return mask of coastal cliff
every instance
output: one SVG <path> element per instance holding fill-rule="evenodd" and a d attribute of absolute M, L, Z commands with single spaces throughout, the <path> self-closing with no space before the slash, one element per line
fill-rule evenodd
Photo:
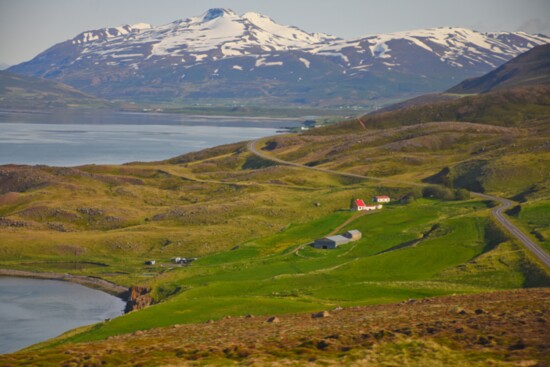
<path fill-rule="evenodd" d="M 150 294 L 151 288 L 140 286 L 132 286 L 129 291 L 129 295 L 125 310 L 125 314 L 126 313 L 133 311 L 142 309 L 151 305 L 155 302 L 154 301 Z"/>

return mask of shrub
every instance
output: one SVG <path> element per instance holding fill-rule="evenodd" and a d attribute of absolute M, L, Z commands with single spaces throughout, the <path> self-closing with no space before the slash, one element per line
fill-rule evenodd
<path fill-rule="evenodd" d="M 455 197 L 454 193 L 449 189 L 442 186 L 432 185 L 428 186 L 427 186 L 422 189 L 422 196 L 425 198 L 434 198 L 442 200 L 453 200 Z"/>
<path fill-rule="evenodd" d="M 411 203 L 412 202 L 419 198 L 423 197 L 423 193 L 422 188 L 418 187 L 413 187 L 401 198 L 401 202 L 405 204 Z"/>
<path fill-rule="evenodd" d="M 462 188 L 454 191 L 454 194 L 455 200 L 469 200 L 471 197 L 470 192 L 467 190 L 463 188 Z"/>

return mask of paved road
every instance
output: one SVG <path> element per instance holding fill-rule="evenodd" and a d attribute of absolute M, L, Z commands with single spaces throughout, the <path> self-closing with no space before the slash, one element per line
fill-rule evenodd
<path fill-rule="evenodd" d="M 482 198 L 500 202 L 499 206 L 493 208 L 492 213 L 495 218 L 515 237 L 520 241 L 543 263 L 550 269 L 550 255 L 546 252 L 538 245 L 507 219 L 503 212 L 514 205 L 514 202 L 506 199 L 490 195 L 478 193 L 471 193 L 474 195 Z"/>
<path fill-rule="evenodd" d="M 538 245 L 507 219 L 503 212 L 515 204 L 512 201 L 502 198 L 490 195 L 472 192 L 471 194 L 475 196 L 499 202 L 500 205 L 494 208 L 491 213 L 499 223 L 500 223 L 534 255 L 547 267 L 550 268 L 550 255 L 546 252 Z M 348 173 L 308 166 L 297 163 L 285 161 L 281 159 L 273 157 L 257 150 L 256 146 L 258 139 L 248 142 L 247 147 L 250 152 L 262 158 L 286 165 L 314 170 L 327 173 L 335 174 L 343 176 L 387 182 L 400 183 L 417 186 L 422 186 L 422 184 L 401 181 L 389 179 L 370 177 L 356 174 Z"/>

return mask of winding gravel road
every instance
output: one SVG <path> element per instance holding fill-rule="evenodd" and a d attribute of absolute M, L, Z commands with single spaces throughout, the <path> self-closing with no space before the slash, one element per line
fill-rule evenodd
<path fill-rule="evenodd" d="M 492 214 L 495 218 L 501 224 L 535 256 L 547 267 L 550 268 L 550 255 L 546 252 L 538 245 L 507 219 L 503 213 L 507 209 L 514 205 L 514 202 L 506 199 L 481 193 L 471 192 L 472 195 L 486 199 L 495 201 L 501 204 L 492 210 Z M 269 155 L 257 150 L 256 145 L 259 140 L 253 140 L 247 143 L 247 149 L 252 153 L 264 159 L 285 165 L 303 168 L 333 174 L 350 177 L 388 182 L 401 183 L 417 186 L 422 186 L 422 184 L 372 177 L 320 168 L 307 166 L 302 164 L 286 161 Z"/>

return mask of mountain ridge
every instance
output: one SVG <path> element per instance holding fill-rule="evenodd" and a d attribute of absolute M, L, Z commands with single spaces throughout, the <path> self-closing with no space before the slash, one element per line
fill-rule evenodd
<path fill-rule="evenodd" d="M 373 35 L 347 40 L 321 33 L 309 33 L 296 27 L 282 25 L 261 14 L 250 12 L 240 15 L 228 9 L 214 8 L 200 15 L 155 27 L 144 23 L 83 32 L 72 39 L 56 44 L 29 61 L 9 68 L 11 72 L 61 81 L 85 92 L 105 98 L 126 100 L 195 101 L 207 100 L 241 104 L 246 102 L 309 105 L 377 104 L 386 99 L 407 97 L 450 88 L 459 80 L 483 74 L 537 45 L 550 43 L 550 37 L 519 32 L 502 32 L 484 33 L 456 27 L 437 28 Z"/>
<path fill-rule="evenodd" d="M 493 105 L 494 111 L 501 110 L 509 103 L 520 100 L 527 103 L 536 102 L 546 104 L 541 97 L 549 90 L 550 82 L 550 45 L 540 45 L 518 56 L 496 69 L 476 78 L 467 79 L 444 92 L 424 95 L 390 105 L 377 111 L 370 113 L 372 115 L 408 109 L 408 113 L 414 109 L 421 109 L 425 106 L 429 106 L 430 112 L 428 116 L 433 119 L 441 119 L 441 113 L 453 119 L 461 119 L 460 114 L 453 113 L 449 115 L 449 110 L 460 110 L 464 113 L 465 104 L 470 104 L 469 100 L 456 102 L 466 94 L 482 94 L 481 98 Z M 482 95 L 491 92 L 497 102 L 491 102 L 491 95 L 487 98 Z M 450 108 L 443 108 L 445 111 L 434 111 L 445 105 Z"/>
<path fill-rule="evenodd" d="M 504 64 L 495 70 L 488 73 L 480 77 L 466 80 L 448 90 L 449 93 L 483 93 L 513 87 L 523 87 L 528 86 L 550 84 L 550 45 L 542 45 L 534 48 Z"/>

